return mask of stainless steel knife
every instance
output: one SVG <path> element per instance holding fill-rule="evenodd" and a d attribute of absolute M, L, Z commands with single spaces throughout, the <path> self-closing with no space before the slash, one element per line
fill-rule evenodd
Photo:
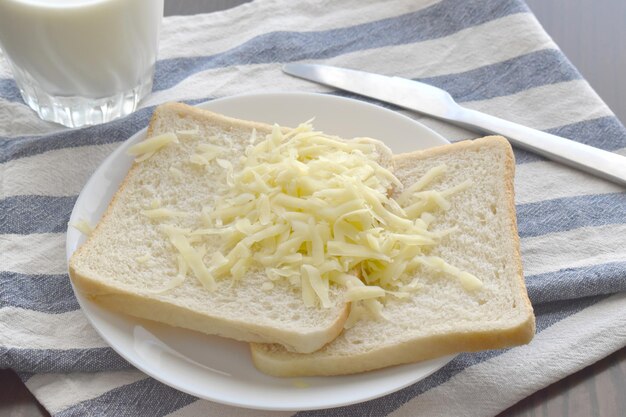
<path fill-rule="evenodd" d="M 439 118 L 473 130 L 503 135 L 515 146 L 534 152 L 552 160 L 580 169 L 626 187 L 626 157 L 508 121 L 483 113 L 463 107 L 456 103 L 449 93 L 436 87 L 416 81 L 399 77 L 392 77 L 354 70 L 322 65 L 293 63 L 284 65 L 282 70 L 288 74 L 397 105 L 404 108 Z"/>

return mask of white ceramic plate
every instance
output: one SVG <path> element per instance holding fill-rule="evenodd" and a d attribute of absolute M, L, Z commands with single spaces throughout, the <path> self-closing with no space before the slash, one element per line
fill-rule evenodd
<path fill-rule="evenodd" d="M 424 378 L 439 369 L 451 360 L 452 356 L 420 363 L 399 366 L 348 376 L 296 378 L 274 378 L 261 373 L 255 369 L 251 361 L 247 344 L 142 320 L 108 311 L 92 303 L 75 291 L 81 307 L 96 330 L 122 357 L 142 371 L 160 381 L 179 390 L 201 398 L 236 406 L 259 409 L 282 410 L 301 410 L 327 408 L 351 404 L 382 396 L 400 389 Z M 404 152 L 448 143 L 441 136 L 413 120 L 389 110 L 355 100 L 325 95 L 297 93 L 234 96 L 201 104 L 200 107 L 235 117 L 287 126 L 294 126 L 313 117 L 316 129 L 344 137 L 369 136 L 382 140 L 396 153 Z M 145 128 L 126 141 L 107 158 L 92 176 L 80 194 L 71 215 L 70 224 L 83 218 L 91 224 L 96 224 L 132 163 L 132 159 L 124 152 L 132 145 L 145 137 Z M 68 230 L 66 250 L 68 259 L 85 238 L 71 226 Z"/>

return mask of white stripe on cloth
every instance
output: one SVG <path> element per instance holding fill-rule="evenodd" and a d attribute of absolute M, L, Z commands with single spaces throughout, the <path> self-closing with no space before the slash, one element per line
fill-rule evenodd
<path fill-rule="evenodd" d="M 0 308 L 0 346 L 8 348 L 43 349 L 75 349 L 98 348 L 108 346 L 96 332 L 80 310 L 57 314 L 51 314 L 11 307 Z"/>
<path fill-rule="evenodd" d="M 3 78 L 12 78 L 12 73 L 10 68 L 8 64 L 7 59 L 3 50 L 1 48 L 0 50 L 0 79 Z"/>
<path fill-rule="evenodd" d="M 626 260 L 626 224 L 613 225 L 594 227 L 586 227 L 534 237 L 528 237 L 521 240 L 521 247 L 524 270 L 526 276 L 561 270 L 565 268 L 576 268 L 614 262 L 621 262 Z"/>
<path fill-rule="evenodd" d="M 54 414 L 83 401 L 98 397 L 111 390 L 133 383 L 147 376 L 138 370 L 89 373 L 53 374 L 36 374 L 26 381 L 27 387 L 45 407 L 49 413 Z"/>
<path fill-rule="evenodd" d="M 387 417 L 406 417 L 418 415 L 423 417 L 468 416 L 470 412 L 472 417 L 493 416 L 533 393 L 603 358 L 626 345 L 626 294 L 621 293 L 597 303 L 555 324 L 539 333 L 529 345 L 518 347 L 486 361 L 467 368 L 444 383 L 414 398 Z"/>
<path fill-rule="evenodd" d="M 0 235 L 0 257 L 2 260 L 2 270 L 15 273 L 35 275 L 42 274 L 64 274 L 68 271 L 65 259 L 65 233 L 42 233 L 40 234 L 29 234 L 25 235 L 17 234 L 8 234 Z"/>
<path fill-rule="evenodd" d="M 616 193 L 623 191 L 623 187 L 608 181 L 556 162 L 546 161 L 537 161 L 516 166 L 515 185 L 515 199 L 517 204 L 523 204 L 558 198 L 571 197 L 583 195 Z"/>
<path fill-rule="evenodd" d="M 63 126 L 41 120 L 33 110 L 21 101 L 11 102 L 0 98 L 0 136 L 31 135 L 45 134 L 59 131 L 65 129 Z M 0 60 L 0 67 L 4 66 Z"/>
<path fill-rule="evenodd" d="M 21 195 L 74 196 L 80 192 L 93 172 L 108 155 L 117 147 L 119 143 L 78 147 L 54 150 L 33 156 L 16 159 L 0 164 L 0 171 L 4 172 L 5 179 L 11 177 L 11 181 L 6 181 L 0 193 L 0 198 Z"/>
<path fill-rule="evenodd" d="M 369 72 L 413 78 L 438 76 L 462 72 L 503 61 L 531 52 L 546 49 L 557 49 L 556 45 L 541 31 L 528 31 L 528 27 L 536 23 L 534 16 L 527 14 L 513 14 L 480 25 L 465 29 L 446 37 L 415 43 L 363 50 L 344 54 L 329 59 L 305 61 L 365 70 Z M 142 106 L 154 105 L 169 100 L 176 100 L 202 98 L 209 95 L 219 97 L 239 94 L 243 91 L 252 92 L 273 91 L 280 80 L 280 89 L 311 92 L 328 92 L 330 88 L 282 74 L 280 62 L 270 64 L 242 65 L 206 70 L 191 75 L 183 81 L 170 89 L 155 92 L 143 102 Z M 528 33 L 525 37 L 513 38 L 493 35 L 508 30 Z M 429 57 L 423 60 L 412 60 L 398 59 L 405 56 Z M 395 62 L 394 67 L 389 67 L 388 62 Z"/>

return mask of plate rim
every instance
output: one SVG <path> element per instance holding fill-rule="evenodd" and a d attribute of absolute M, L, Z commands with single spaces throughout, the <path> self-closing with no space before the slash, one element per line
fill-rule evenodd
<path fill-rule="evenodd" d="M 273 405 L 251 403 L 244 401 L 233 401 L 205 393 L 194 392 L 164 378 L 147 368 L 143 363 L 135 361 L 125 350 L 120 348 L 111 340 L 112 336 L 104 332 L 96 322 L 96 318 L 84 304 L 89 303 L 76 289 L 71 278 L 70 283 L 75 296 L 83 313 L 91 325 L 106 344 L 131 365 L 150 377 L 168 386 L 197 398 L 231 406 L 256 410 L 279 411 L 298 411 L 315 410 L 352 405 L 379 398 L 407 387 L 424 379 L 440 369 L 452 360 L 456 355 L 449 355 L 431 360 L 441 362 L 422 375 L 420 379 L 408 381 L 368 395 L 360 395 L 350 399 L 327 401 L 322 404 L 314 403 L 307 405 L 284 405 L 276 404 L 279 400 Z M 390 109 L 364 101 L 346 97 L 323 93 L 293 92 L 268 92 L 266 93 L 245 93 L 218 98 L 194 104 L 194 107 L 215 111 L 211 108 L 214 103 L 227 103 L 233 101 L 252 99 L 278 99 L 285 97 L 305 100 L 309 98 L 334 100 L 340 102 L 349 102 L 353 105 L 361 106 L 385 113 L 389 116 L 403 119 L 444 144 L 450 143 L 438 133 L 414 119 Z M 80 235 L 75 239 L 70 239 L 71 235 L 75 235 L 72 224 L 78 219 L 80 204 L 88 191 L 102 174 L 101 170 L 104 165 L 118 158 L 125 145 L 138 140 L 148 132 L 146 126 L 119 143 L 118 147 L 103 160 L 91 175 L 81 190 L 72 209 L 68 223 L 65 246 L 67 267 L 69 273 L 69 260 L 73 253 L 79 247 Z M 134 319 L 120 313 L 110 312 L 127 318 Z M 330 376 L 322 378 L 335 378 Z"/>

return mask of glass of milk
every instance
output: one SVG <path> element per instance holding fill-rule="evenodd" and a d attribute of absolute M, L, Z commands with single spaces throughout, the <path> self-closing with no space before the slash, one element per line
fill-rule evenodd
<path fill-rule="evenodd" d="M 139 101 L 151 91 L 160 25 L 163 14 L 164 0 L 0 0 L 0 45 L 10 65 L 24 101 L 43 119 L 71 127 L 98 124 L 129 114 L 135 110 Z"/>

